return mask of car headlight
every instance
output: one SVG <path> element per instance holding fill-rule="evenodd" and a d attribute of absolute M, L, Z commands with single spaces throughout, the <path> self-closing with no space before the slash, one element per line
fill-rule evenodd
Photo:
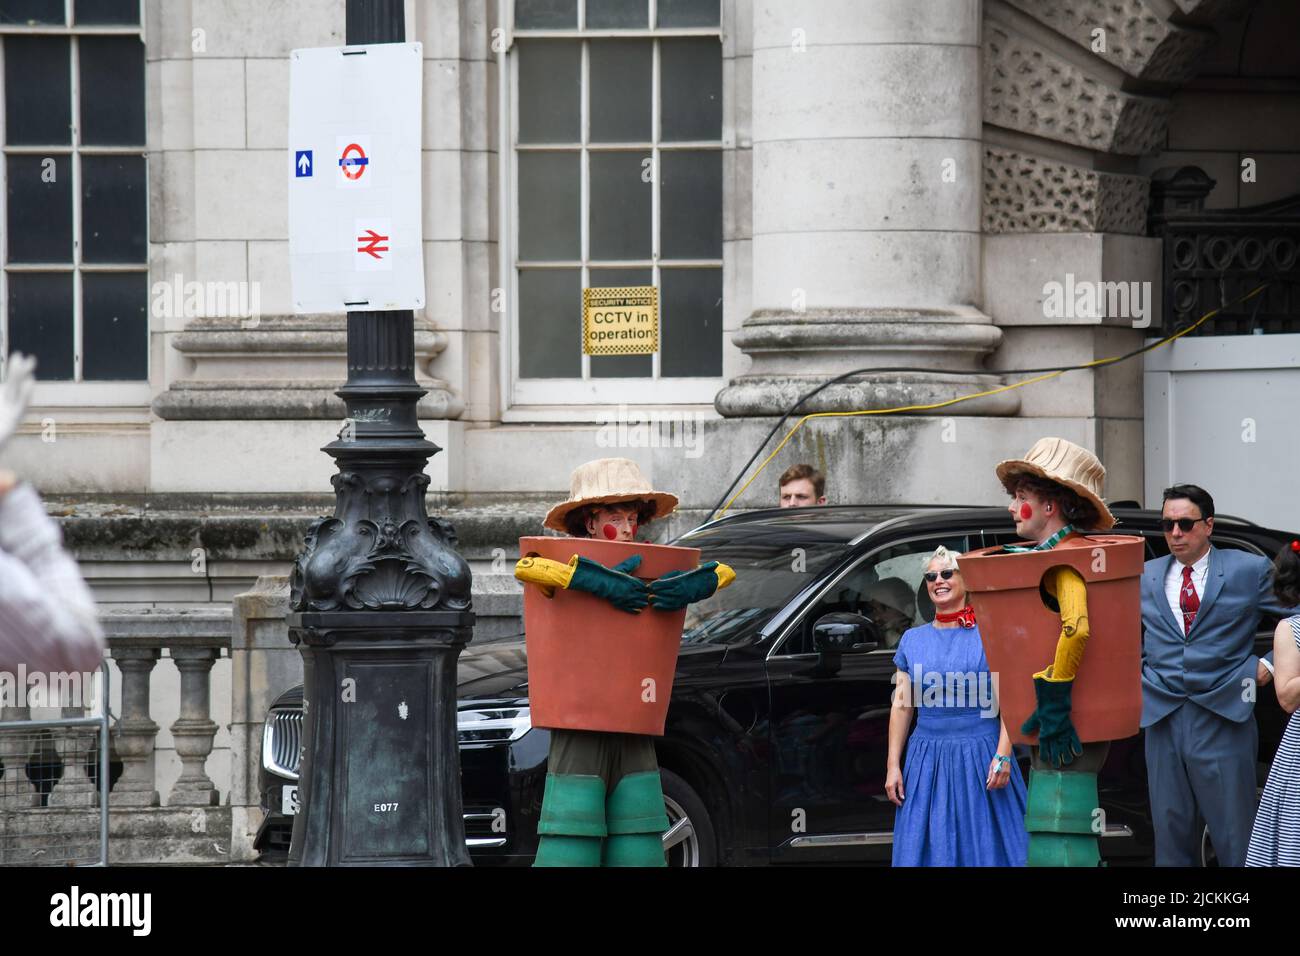
<path fill-rule="evenodd" d="M 460 744 L 473 743 L 502 743 L 518 740 L 531 730 L 530 707 L 525 706 L 476 707 L 459 711 L 457 721 L 458 740 Z"/>

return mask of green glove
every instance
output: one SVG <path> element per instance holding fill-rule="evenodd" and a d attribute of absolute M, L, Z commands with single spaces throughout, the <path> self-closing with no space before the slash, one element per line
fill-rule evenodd
<path fill-rule="evenodd" d="M 711 561 L 689 572 L 669 571 L 649 585 L 649 592 L 652 605 L 659 610 L 671 611 L 683 608 L 689 604 L 711 597 L 718 588 L 719 580 L 717 572 L 718 562 Z"/>
<path fill-rule="evenodd" d="M 1082 746 L 1070 718 L 1073 681 L 1052 681 L 1036 676 L 1034 680 L 1037 707 L 1020 729 L 1025 734 L 1038 733 L 1041 760 L 1054 767 L 1068 766 L 1082 751 Z"/>
<path fill-rule="evenodd" d="M 630 575 L 639 567 L 642 561 L 642 555 L 636 554 L 613 566 L 612 570 Z"/>
<path fill-rule="evenodd" d="M 648 604 L 648 593 L 645 583 L 621 571 L 608 568 L 595 561 L 579 556 L 574 572 L 568 586 L 569 590 L 581 590 L 608 601 L 618 609 L 635 614 Z M 632 558 L 619 564 L 625 567 Z M 634 556 L 639 564 L 639 556 Z"/>

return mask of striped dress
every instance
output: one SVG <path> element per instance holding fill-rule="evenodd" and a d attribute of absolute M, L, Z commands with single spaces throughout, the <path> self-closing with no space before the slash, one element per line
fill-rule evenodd
<path fill-rule="evenodd" d="M 1247 854 L 1246 867 L 1281 866 L 1300 866 L 1300 710 L 1292 715 L 1274 758 L 1254 823 Z M 1300 649 L 1300 615 L 1288 620 L 1297 645 Z"/>

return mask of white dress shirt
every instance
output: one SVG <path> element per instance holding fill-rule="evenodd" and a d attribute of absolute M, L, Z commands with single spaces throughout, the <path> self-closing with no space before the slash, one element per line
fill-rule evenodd
<path fill-rule="evenodd" d="M 1181 605 L 1181 594 L 1184 565 L 1175 558 L 1171 563 L 1165 582 L 1165 593 L 1174 617 L 1181 627 L 1183 619 Z M 1199 599 L 1204 600 L 1205 585 L 1208 575 L 1208 568 L 1210 551 L 1207 549 L 1206 553 L 1192 565 L 1192 581 Z"/>

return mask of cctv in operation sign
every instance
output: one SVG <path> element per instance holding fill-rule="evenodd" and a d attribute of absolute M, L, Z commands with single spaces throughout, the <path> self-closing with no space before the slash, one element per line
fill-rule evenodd
<path fill-rule="evenodd" d="M 659 351 L 658 288 L 653 286 L 607 287 L 586 288 L 583 292 L 583 352 L 589 355 L 621 355 L 652 354 Z"/>

